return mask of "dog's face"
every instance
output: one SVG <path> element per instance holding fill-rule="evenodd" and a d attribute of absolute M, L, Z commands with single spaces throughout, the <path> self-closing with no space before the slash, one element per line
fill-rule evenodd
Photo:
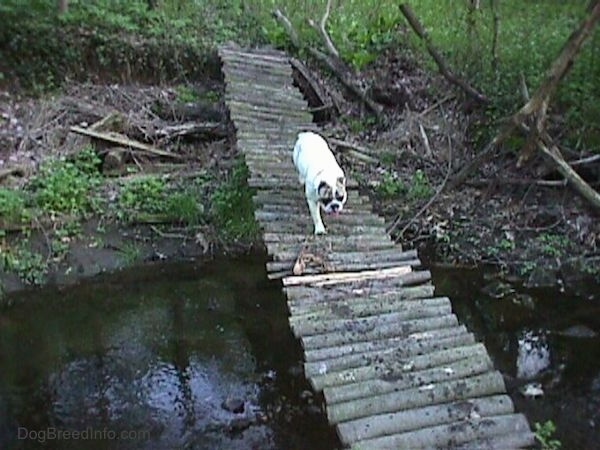
<path fill-rule="evenodd" d="M 317 190 L 320 205 L 327 214 L 337 214 L 342 211 L 344 205 L 347 199 L 346 184 L 345 177 L 339 177 L 334 180 L 322 180 L 319 184 Z"/>

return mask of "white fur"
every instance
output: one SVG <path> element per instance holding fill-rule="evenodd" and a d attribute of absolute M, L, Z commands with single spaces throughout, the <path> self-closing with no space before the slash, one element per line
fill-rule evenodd
<path fill-rule="evenodd" d="M 345 187 L 345 174 L 337 162 L 326 141 L 318 134 L 311 132 L 300 132 L 293 153 L 293 161 L 298 171 L 300 183 L 304 184 L 306 199 L 313 222 L 315 234 L 322 234 L 326 232 L 320 213 L 322 207 L 326 213 L 340 213 L 347 198 Z M 324 181 L 332 190 L 334 197 L 330 203 L 324 205 L 318 191 L 319 186 Z M 343 199 L 336 199 L 337 194 L 342 194 L 342 190 L 336 190 L 338 178 L 344 178 Z"/>

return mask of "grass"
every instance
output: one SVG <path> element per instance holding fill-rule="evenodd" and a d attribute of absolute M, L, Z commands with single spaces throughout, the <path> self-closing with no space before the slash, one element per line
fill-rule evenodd
<path fill-rule="evenodd" d="M 211 215 L 212 219 L 217 226 L 222 238 L 229 241 L 238 241 L 253 242 L 259 235 L 259 228 L 254 216 L 254 208 L 252 198 L 252 190 L 247 187 L 247 180 L 249 172 L 247 167 L 241 158 L 235 166 L 227 180 L 218 187 L 212 196 L 212 200 Z"/>

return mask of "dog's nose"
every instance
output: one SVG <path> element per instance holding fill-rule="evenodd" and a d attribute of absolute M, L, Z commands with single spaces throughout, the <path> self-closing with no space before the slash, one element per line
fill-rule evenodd
<path fill-rule="evenodd" d="M 339 207 L 339 204 L 335 203 L 334 202 L 331 206 L 331 210 L 334 212 L 338 211 Z"/>

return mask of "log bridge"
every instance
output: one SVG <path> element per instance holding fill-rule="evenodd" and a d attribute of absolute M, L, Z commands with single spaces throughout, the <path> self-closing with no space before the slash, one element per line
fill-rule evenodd
<path fill-rule="evenodd" d="M 267 263 L 268 278 L 281 280 L 289 309 L 289 324 L 304 349 L 304 372 L 314 391 L 322 393 L 328 422 L 336 428 L 342 447 L 356 449 L 502 449 L 525 448 L 534 444 L 534 436 L 524 415 L 515 412 L 501 375 L 494 367 L 485 347 L 453 315 L 450 298 L 435 295 L 429 271 L 422 269 L 416 251 L 403 251 L 387 234 L 383 218 L 373 213 L 368 198 L 359 193 L 357 183 L 348 180 L 348 201 L 344 212 L 336 218 L 325 218 L 328 235 L 313 237 L 311 220 L 292 160 L 292 150 L 299 130 L 317 130 L 303 95 L 293 84 L 293 69 L 286 53 L 268 49 L 245 50 L 229 45 L 218 49 L 226 85 L 225 98 L 236 133 L 237 145 L 249 169 L 248 185 L 254 189 L 255 216 L 263 231 L 264 243 L 272 260 Z"/>

